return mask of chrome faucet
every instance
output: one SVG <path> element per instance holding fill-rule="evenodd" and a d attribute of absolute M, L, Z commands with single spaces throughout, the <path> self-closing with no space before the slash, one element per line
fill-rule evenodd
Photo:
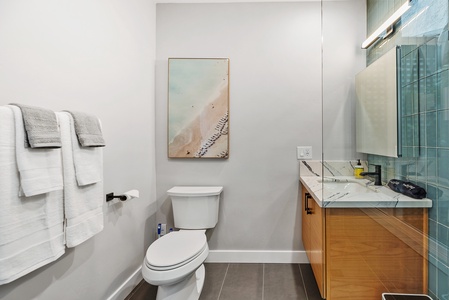
<path fill-rule="evenodd" d="M 375 180 L 374 185 L 379 186 L 383 185 L 382 184 L 381 177 L 381 165 L 374 165 L 375 167 L 375 172 L 364 172 L 360 173 L 361 176 L 365 176 L 366 175 L 371 176 L 375 176 Z"/>

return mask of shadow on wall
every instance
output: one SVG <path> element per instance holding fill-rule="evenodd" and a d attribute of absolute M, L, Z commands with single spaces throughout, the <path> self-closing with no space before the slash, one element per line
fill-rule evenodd
<path fill-rule="evenodd" d="M 157 220 L 156 216 L 157 208 L 157 202 L 152 202 L 147 208 L 147 212 L 149 217 L 146 219 L 143 239 L 144 241 L 144 247 L 143 252 L 145 256 L 147 250 L 151 243 L 152 243 L 156 240 L 157 236 L 157 231 L 156 233 L 157 227 Z"/>
<path fill-rule="evenodd" d="M 114 279 L 106 290 L 105 294 L 102 299 L 108 299 L 111 295 L 110 296 L 111 291 L 117 291 L 118 287 L 119 289 L 123 283 L 124 283 L 123 278 L 125 278 L 136 271 L 134 266 L 131 266 L 122 271 L 121 273 L 117 275 L 115 279 Z M 136 285 L 132 284 L 120 290 L 119 293 L 114 295 L 113 299 L 125 299 L 131 292 L 134 289 L 138 282 L 137 281 Z M 142 277 L 137 277 L 139 282 L 141 278 Z"/>
<path fill-rule="evenodd" d="M 115 279 L 111 282 L 102 299 L 107 299 L 111 296 L 111 292 L 118 292 L 118 294 L 113 294 L 113 299 L 125 299 L 132 291 L 142 279 L 141 270 L 139 266 L 143 261 L 144 257 L 149 246 L 156 238 L 156 217 L 157 203 L 153 202 L 146 206 L 145 213 L 148 217 L 145 221 L 145 227 L 143 231 L 144 233 L 142 238 L 143 242 L 142 257 L 135 257 L 138 267 L 133 264 L 115 276 Z M 122 202 L 118 202 L 111 205 L 116 208 L 109 208 L 116 213 L 109 214 L 109 216 L 116 216 L 117 218 L 121 215 L 123 203 Z M 127 284 L 123 289 L 119 290 L 124 282 L 124 277 Z M 116 218 L 114 218 L 114 223 L 116 222 Z"/>
<path fill-rule="evenodd" d="M 298 184 L 297 193 L 297 200 L 296 215 L 294 227 L 294 234 L 295 236 L 299 236 L 300 238 L 301 247 L 296 250 L 304 250 L 302 235 L 302 191 L 301 184 Z"/>
<path fill-rule="evenodd" d="M 6 285 L 0 286 L 0 299 L 12 293 L 17 293 L 16 290 L 20 289 L 20 294 L 23 299 L 36 299 L 48 288 L 56 281 L 65 276 L 73 264 L 75 255 L 85 257 L 86 259 L 93 254 L 94 244 L 93 240 L 86 242 L 84 247 L 75 249 L 73 248 L 66 248 L 65 254 L 57 260 L 44 266 L 39 268 L 32 272 Z M 57 268 L 52 267 L 54 264 L 58 264 Z M 39 275 L 47 273 L 47 276 L 41 276 Z"/>
<path fill-rule="evenodd" d="M 164 195 L 159 201 L 158 199 L 158 203 L 160 203 L 159 212 L 164 214 L 163 218 L 162 220 L 160 219 L 161 222 L 165 222 L 167 225 L 167 232 L 170 227 L 174 228 L 173 210 L 171 202 L 171 198 L 168 195 L 164 194 Z"/>

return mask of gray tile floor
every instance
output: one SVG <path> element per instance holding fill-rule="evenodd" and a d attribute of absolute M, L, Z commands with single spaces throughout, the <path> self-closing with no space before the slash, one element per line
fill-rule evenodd
<path fill-rule="evenodd" d="M 205 264 L 206 272 L 206 278 L 200 300 L 291 300 L 295 299 L 302 300 L 321 300 L 319 293 L 311 268 L 309 264 L 241 264 L 212 263 Z M 157 288 L 143 281 L 137 286 L 125 300 L 153 300 L 156 296 Z"/>

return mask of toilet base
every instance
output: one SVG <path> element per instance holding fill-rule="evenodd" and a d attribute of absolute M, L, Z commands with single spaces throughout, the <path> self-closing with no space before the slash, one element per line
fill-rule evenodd
<path fill-rule="evenodd" d="M 158 287 L 157 295 L 156 300 L 198 300 L 202 290 L 205 278 L 205 268 L 203 263 L 198 269 L 187 278 L 180 282 L 170 285 L 163 285 Z"/>

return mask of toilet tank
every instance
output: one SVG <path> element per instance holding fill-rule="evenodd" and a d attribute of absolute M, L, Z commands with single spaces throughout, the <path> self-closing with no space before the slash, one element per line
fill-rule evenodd
<path fill-rule="evenodd" d="M 176 186 L 167 191 L 167 193 L 171 198 L 172 202 L 175 228 L 184 229 L 205 229 L 215 227 L 218 221 L 219 198 L 224 187 L 216 186 L 211 187 L 203 186 Z"/>

